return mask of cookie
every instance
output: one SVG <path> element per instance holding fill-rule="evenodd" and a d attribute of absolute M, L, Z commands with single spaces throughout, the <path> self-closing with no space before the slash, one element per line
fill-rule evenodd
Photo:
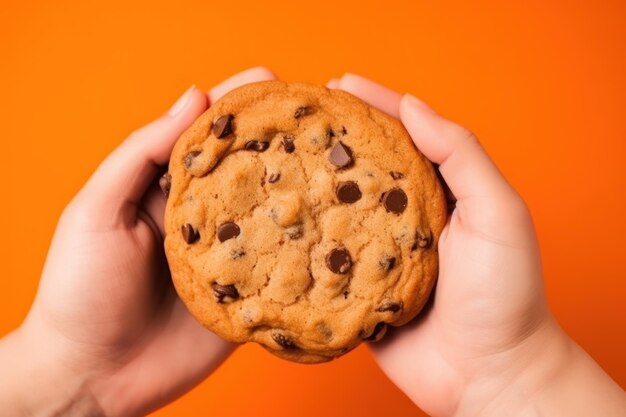
<path fill-rule="evenodd" d="M 312 85 L 271 81 L 246 85 L 227 94 L 196 120 L 175 145 L 167 173 L 160 182 L 168 197 L 165 215 L 165 250 L 176 290 L 192 314 L 209 330 L 232 342 L 256 342 L 282 358 L 305 363 L 323 362 L 341 355 L 367 340 L 381 340 L 388 326 L 401 326 L 416 316 L 429 296 L 438 272 L 437 242 L 446 219 L 446 201 L 433 167 L 416 148 L 401 123 L 345 92 Z"/>

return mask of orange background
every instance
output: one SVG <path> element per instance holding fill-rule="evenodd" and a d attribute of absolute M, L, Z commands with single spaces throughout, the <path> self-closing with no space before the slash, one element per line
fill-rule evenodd
<path fill-rule="evenodd" d="M 626 110 L 626 3 L 622 1 L 431 2 L 425 1 L 191 1 L 10 1 L 0 4 L 0 99 L 2 192 L 0 238 L 3 272 L 0 281 L 0 335 L 18 326 L 31 304 L 58 215 L 101 160 L 134 128 L 161 114 L 192 83 L 207 89 L 231 74 L 252 65 L 266 64 L 285 80 L 322 83 L 347 71 L 361 73 L 401 91 L 412 91 L 442 113 L 474 130 L 500 167 L 529 203 L 537 225 L 545 265 L 546 285 L 551 306 L 565 329 L 625 388 L 626 384 L 626 319 L 625 204 Z M 154 414 L 159 417 L 187 415 L 410 416 L 423 415 L 378 371 L 365 346 L 333 363 L 317 366 L 302 366 L 278 360 L 254 345 L 239 349 L 214 375 L 181 399 Z"/>

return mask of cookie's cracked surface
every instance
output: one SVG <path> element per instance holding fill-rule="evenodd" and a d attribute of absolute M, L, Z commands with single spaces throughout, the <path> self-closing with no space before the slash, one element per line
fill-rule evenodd
<path fill-rule="evenodd" d="M 181 136 L 172 154 L 168 172 L 159 183 L 169 195 L 165 214 L 165 248 L 176 290 L 193 315 L 207 328 L 233 342 L 256 341 L 280 357 L 301 362 L 327 361 L 356 347 L 362 340 L 380 340 L 389 325 L 400 326 L 414 317 L 426 301 L 437 274 L 437 242 L 446 217 L 445 199 L 432 166 L 415 148 L 402 124 L 347 93 L 318 86 L 271 81 L 246 85 L 221 98 Z"/>

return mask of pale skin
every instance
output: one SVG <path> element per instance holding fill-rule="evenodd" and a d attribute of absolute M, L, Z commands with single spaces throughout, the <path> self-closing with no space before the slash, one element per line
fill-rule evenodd
<path fill-rule="evenodd" d="M 162 220 L 165 200 L 154 183 L 177 138 L 209 105 L 231 89 L 250 82 L 275 79 L 266 68 L 254 68 L 235 75 L 206 94 L 194 88 L 187 91 L 168 113 L 132 134 L 99 167 L 61 216 L 45 265 L 35 303 L 21 326 L 0 340 L 0 411 L 10 416 L 141 416 L 175 399 L 207 377 L 235 348 L 200 326 L 188 313 L 172 288 L 162 248 Z M 626 416 L 626 394 L 557 324 L 547 305 L 544 294 L 541 262 L 532 220 L 527 207 L 469 131 L 441 117 L 416 98 L 400 94 L 353 74 L 329 81 L 329 87 L 343 89 L 401 120 L 420 150 L 437 165 L 457 201 L 439 242 L 440 272 L 433 304 L 419 320 L 399 329 L 373 348 L 374 356 L 387 375 L 420 408 L 432 416 Z"/>

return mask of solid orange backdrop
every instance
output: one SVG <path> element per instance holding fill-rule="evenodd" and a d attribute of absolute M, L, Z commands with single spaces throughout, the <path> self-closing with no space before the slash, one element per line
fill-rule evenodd
<path fill-rule="evenodd" d="M 192 83 L 206 89 L 235 72 L 253 65 L 266 64 L 285 80 L 322 83 L 347 71 L 363 74 L 400 91 L 412 91 L 442 113 L 471 128 L 531 208 L 538 228 L 550 304 L 563 327 L 624 387 L 626 383 L 625 235 L 624 198 L 626 143 L 626 2 L 618 1 L 433 2 L 429 1 L 183 1 L 2 1 L 0 17 L 0 99 L 2 189 L 0 250 L 3 272 L 0 282 L 0 336 L 19 325 L 31 303 L 58 215 L 99 163 L 131 130 L 158 116 Z M 238 350 L 216 373 L 187 395 L 153 415 L 160 417 L 185 415 L 412 416 L 423 415 L 379 372 L 365 346 L 333 363 L 317 366 L 301 366 L 276 359 L 258 347 L 246 346 Z"/>

